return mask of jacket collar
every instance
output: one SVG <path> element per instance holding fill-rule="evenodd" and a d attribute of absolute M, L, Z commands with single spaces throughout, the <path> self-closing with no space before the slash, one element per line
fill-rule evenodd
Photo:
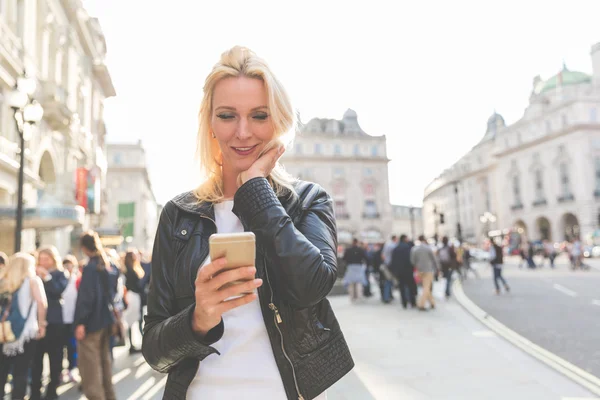
<path fill-rule="evenodd" d="M 199 202 L 193 193 L 193 191 L 188 191 L 173 198 L 172 202 L 180 209 L 186 212 L 199 215 L 210 218 L 214 221 L 215 217 L 213 203 L 207 202 Z M 278 197 L 283 206 L 288 212 L 297 206 L 299 201 L 303 202 L 311 191 L 314 185 L 308 182 L 298 180 L 293 183 L 297 196 L 292 197 L 283 195 Z"/>

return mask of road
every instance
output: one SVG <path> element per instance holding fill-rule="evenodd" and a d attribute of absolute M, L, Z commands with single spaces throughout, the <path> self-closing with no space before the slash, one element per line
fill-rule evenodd
<path fill-rule="evenodd" d="M 508 294 L 495 295 L 489 266 L 482 264 L 476 266 L 484 272 L 484 280 L 468 279 L 463 285 L 464 291 L 477 305 L 508 327 L 526 338 L 596 376 L 600 377 L 600 259 L 586 260 L 593 268 L 588 271 L 570 271 L 565 259 L 558 261 L 556 270 L 551 270 L 547 267 L 536 270 L 519 269 L 514 263 L 505 264 L 504 273 L 512 291 Z"/>

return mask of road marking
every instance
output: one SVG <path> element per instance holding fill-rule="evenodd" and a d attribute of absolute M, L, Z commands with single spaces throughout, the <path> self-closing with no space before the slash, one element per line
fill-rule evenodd
<path fill-rule="evenodd" d="M 150 377 L 147 381 L 142 384 L 131 396 L 129 396 L 127 400 L 136 400 L 138 399 L 147 391 L 154 385 L 156 379 L 154 377 Z"/>
<path fill-rule="evenodd" d="M 139 379 L 142 376 L 151 371 L 151 367 L 147 364 L 142 364 L 137 370 L 135 374 L 135 379 Z"/>
<path fill-rule="evenodd" d="M 577 293 L 563 286 L 558 284 L 554 284 L 553 287 L 557 290 L 567 295 L 572 297 L 576 297 L 577 295 Z"/>
<path fill-rule="evenodd" d="M 152 399 L 166 384 L 168 376 L 166 376 L 162 379 L 148 391 L 145 395 L 142 400 L 152 400 Z"/>
<path fill-rule="evenodd" d="M 112 379 L 113 385 L 115 385 L 132 372 L 131 369 L 132 368 L 127 368 L 123 370 L 114 375 Z"/>
<path fill-rule="evenodd" d="M 592 304 L 595 305 L 600 306 L 600 300 L 592 300 Z"/>
<path fill-rule="evenodd" d="M 480 330 L 478 331 L 473 331 L 472 334 L 473 336 L 478 337 L 494 337 L 498 336 L 493 332 L 489 330 Z"/>

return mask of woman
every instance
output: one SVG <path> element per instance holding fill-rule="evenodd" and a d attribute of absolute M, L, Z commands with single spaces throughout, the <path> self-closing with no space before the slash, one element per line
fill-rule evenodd
<path fill-rule="evenodd" d="M 205 81 L 199 119 L 198 150 L 207 180 L 195 190 L 176 197 L 165 206 L 160 219 L 152 260 L 152 272 L 142 350 L 147 361 L 156 370 L 170 373 L 163 397 L 169 399 L 325 399 L 324 391 L 353 368 L 353 362 L 338 323 L 326 298 L 336 279 L 336 228 L 331 199 L 318 185 L 293 180 L 277 162 L 284 149 L 279 143 L 289 143 L 295 130 L 295 114 L 285 90 L 262 59 L 246 48 L 235 47 L 223 54 Z M 226 271 L 212 278 L 224 265 L 225 259 L 209 260 L 208 238 L 213 232 L 228 233 L 251 230 L 257 238 L 256 265 Z M 223 285 L 240 279 L 247 281 L 221 289 Z"/>
<path fill-rule="evenodd" d="M 118 268 L 112 264 L 103 249 L 99 237 L 96 232 L 91 231 L 83 234 L 80 241 L 82 250 L 89 260 L 82 271 L 82 276 L 78 294 L 74 320 L 75 330 L 75 336 L 78 342 L 78 362 L 83 394 L 90 400 L 115 400 L 115 394 L 112 382 L 112 364 L 109 344 L 115 317 L 113 311 L 114 298 L 117 297 L 119 273 Z"/>
<path fill-rule="evenodd" d="M 65 333 L 65 340 L 64 345 L 67 349 L 67 353 L 69 366 L 66 376 L 64 376 L 63 381 L 68 382 L 75 382 L 72 372 L 77 366 L 76 341 L 74 335 L 74 328 L 73 324 L 77 295 L 77 290 L 76 283 L 79 279 L 80 275 L 77 259 L 72 255 L 67 255 L 63 261 L 63 268 L 69 273 L 69 280 L 66 288 L 63 294 L 63 321 L 65 325 L 64 329 Z"/>
<path fill-rule="evenodd" d="M 43 339 L 46 333 L 46 321 L 47 303 L 43 283 L 35 273 L 35 258 L 25 253 L 17 253 L 9 259 L 7 264 L 0 273 L 0 293 L 11 293 L 11 303 L 18 304 L 20 313 L 26 320 L 24 330 L 16 341 L 1 345 L 0 352 L 0 399 L 4 399 L 4 391 L 9 371 L 12 369 L 12 400 L 23 399 L 26 393 L 27 385 L 27 379 L 35 351 L 37 340 Z"/>
<path fill-rule="evenodd" d="M 46 336 L 38 342 L 33 362 L 31 390 L 31 400 L 39 400 L 41 396 L 42 378 L 44 354 L 49 354 L 50 378 L 45 393 L 45 400 L 52 400 L 58 398 L 56 391 L 61 382 L 60 380 L 62 368 L 63 350 L 66 334 L 64 327 L 62 306 L 63 302 L 63 293 L 68 283 L 68 277 L 63 268 L 62 261 L 57 249 L 52 245 L 38 250 L 38 266 L 36 270 L 37 274 L 42 280 L 44 284 L 44 288 L 48 301 L 47 319 L 48 323 Z"/>
<path fill-rule="evenodd" d="M 140 262 L 137 252 L 133 250 L 128 250 L 124 259 L 124 264 L 125 286 L 126 290 L 125 301 L 127 308 L 123 314 L 123 318 L 127 325 L 130 345 L 130 354 L 138 353 L 142 350 L 134 348 L 132 337 L 132 328 L 135 323 L 141 324 L 140 318 L 141 300 L 141 295 L 143 291 L 143 279 L 145 274 Z"/>

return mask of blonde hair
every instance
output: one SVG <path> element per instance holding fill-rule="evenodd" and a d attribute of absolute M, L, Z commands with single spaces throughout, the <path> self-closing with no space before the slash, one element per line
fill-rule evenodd
<path fill-rule="evenodd" d="M 56 247 L 54 246 L 44 246 L 37 251 L 37 255 L 38 259 L 41 254 L 44 254 L 48 256 L 52 259 L 54 264 L 54 268 L 63 271 L 62 260 L 60 255 Z"/>
<path fill-rule="evenodd" d="M 5 267 L 0 272 L 0 292 L 5 292 L 14 293 L 19 289 L 27 277 L 33 278 L 36 261 L 34 257 L 27 253 L 19 252 L 9 258 Z"/>
<path fill-rule="evenodd" d="M 222 155 L 218 142 L 212 139 L 211 130 L 211 120 L 214 89 L 217 83 L 223 79 L 230 77 L 244 77 L 260 79 L 263 83 L 267 92 L 269 113 L 274 127 L 274 140 L 266 146 L 276 145 L 278 141 L 285 146 L 289 145 L 293 140 L 297 124 L 297 119 L 290 99 L 285 89 L 269 68 L 266 62 L 249 49 L 241 46 L 235 46 L 221 55 L 221 59 L 213 68 L 205 80 L 204 93 L 199 112 L 199 124 L 197 140 L 197 155 L 200 161 L 201 171 L 206 180 L 193 192 L 199 202 L 221 202 L 224 198 L 222 176 Z M 286 194 L 294 194 L 292 183 L 296 180 L 285 171 L 279 161 L 269 175 L 269 181 L 278 196 Z"/>

